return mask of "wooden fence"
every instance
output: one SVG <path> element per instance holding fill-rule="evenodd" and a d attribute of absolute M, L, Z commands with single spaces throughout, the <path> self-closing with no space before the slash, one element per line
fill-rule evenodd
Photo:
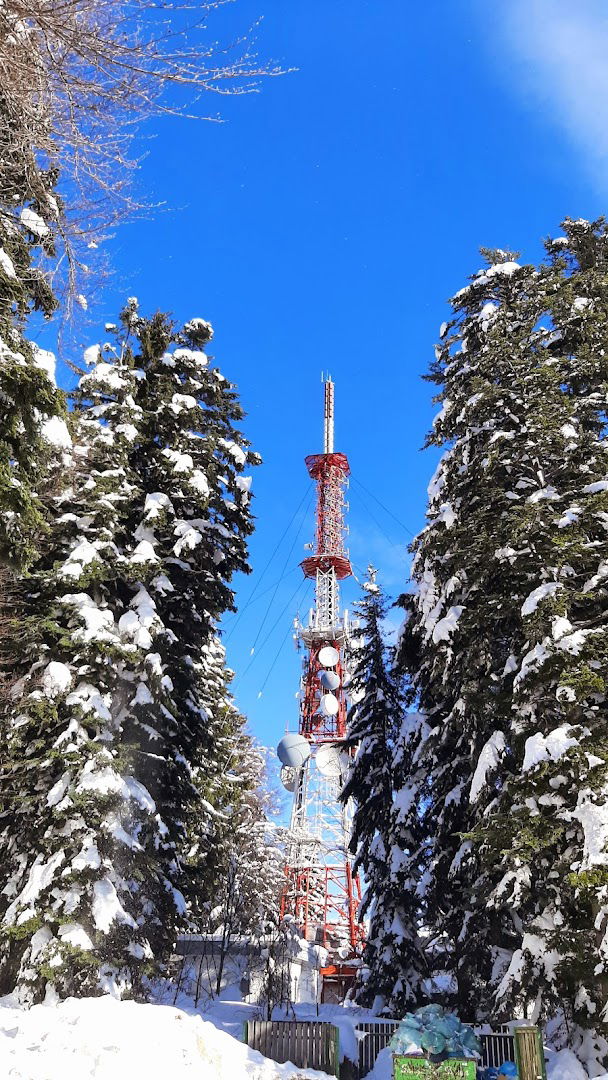
<path fill-rule="evenodd" d="M 317 1069 L 339 1077 L 339 1045 L 338 1030 L 334 1025 L 320 1021 L 270 1021 L 256 1020 L 245 1023 L 245 1042 L 265 1056 L 281 1063 L 289 1061 L 299 1068 Z M 479 1033 L 482 1051 L 480 1064 L 484 1067 L 497 1066 L 506 1060 L 515 1060 L 519 1073 L 519 1080 L 546 1080 L 546 1074 L 541 1035 L 538 1028 L 529 1026 L 516 1027 L 513 1032 L 506 1026 L 495 1032 Z M 378 1054 L 388 1045 L 399 1022 L 394 1020 L 361 1021 L 356 1027 L 359 1054 L 357 1075 L 363 1079 L 373 1068 Z"/>
<path fill-rule="evenodd" d="M 250 1047 L 259 1051 L 265 1056 L 281 1063 L 289 1061 L 299 1068 L 319 1070 L 332 1075 L 339 1076 L 339 1039 L 338 1030 L 334 1025 L 319 1021 L 271 1021 L 256 1020 L 246 1022 L 244 1040 Z"/>

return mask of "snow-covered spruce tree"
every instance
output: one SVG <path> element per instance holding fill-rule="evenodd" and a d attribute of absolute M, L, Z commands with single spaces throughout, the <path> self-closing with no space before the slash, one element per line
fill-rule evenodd
<path fill-rule="evenodd" d="M 192 775 L 199 799 L 191 804 L 188 825 L 187 893 L 191 930 L 214 936 L 215 992 L 219 994 L 230 945 L 235 935 L 247 935 L 251 940 L 263 938 L 267 923 L 278 915 L 281 888 L 283 884 L 285 855 L 280 842 L 280 832 L 269 822 L 274 803 L 266 783 L 264 754 L 245 730 L 244 719 L 237 710 L 229 692 L 230 673 L 225 667 L 225 650 L 216 637 L 207 648 L 204 660 L 205 674 L 203 680 L 209 732 L 213 734 L 213 749 L 204 752 Z M 201 815 L 201 804 L 208 812 Z"/>
<path fill-rule="evenodd" d="M 166 631 L 160 658 L 172 682 L 172 693 L 179 706 L 179 721 L 174 732 L 174 752 L 194 765 L 202 753 L 214 754 L 214 734 L 207 724 L 205 648 L 211 647 L 220 615 L 233 606 L 232 577 L 236 571 L 247 571 L 247 537 L 253 529 L 249 505 L 251 477 L 242 475 L 245 468 L 260 461 L 236 426 L 244 416 L 234 389 L 217 368 L 211 367 L 203 350 L 214 334 L 209 323 L 195 318 L 178 335 L 162 314 L 144 322 L 133 309 L 124 317 L 137 335 L 139 350 L 134 360 L 143 372 L 134 400 L 142 411 L 141 438 L 133 444 L 132 465 L 143 486 L 144 506 L 130 516 L 134 536 L 141 544 L 152 546 L 160 575 L 155 604 Z M 172 786 L 154 794 L 165 814 L 182 818 L 183 800 L 172 806 L 177 791 Z"/>
<path fill-rule="evenodd" d="M 563 1036 L 597 1072 L 608 1062 L 608 779 L 608 442 L 605 435 L 608 400 L 608 234 L 605 222 L 564 221 L 565 235 L 547 243 L 549 267 L 542 269 L 537 282 L 546 313 L 547 330 L 536 331 L 554 382 L 561 389 L 542 402 L 543 435 L 536 438 L 537 478 L 519 474 L 531 484 L 514 488 L 521 531 L 504 556 L 512 566 L 525 569 L 525 585 L 512 600 L 521 627 L 507 664 L 511 696 L 510 769 L 494 803 L 476 831 L 485 883 L 500 875 L 489 896 L 495 910 L 511 909 L 523 932 L 508 969 L 496 988 L 497 1003 L 508 1013 L 523 1007 L 534 1017 L 563 1017 Z"/>
<path fill-rule="evenodd" d="M 412 575 L 418 591 L 405 600 L 408 616 L 401 640 L 400 664 L 409 673 L 425 723 L 418 728 L 415 749 L 417 794 L 401 825 L 408 833 L 423 807 L 422 822 L 428 845 L 423 892 L 427 929 L 454 979 L 449 1001 L 468 1019 L 492 1009 L 485 987 L 518 942 L 521 926 L 508 909 L 487 918 L 486 887 L 480 885 L 479 852 L 468 835 L 503 785 L 513 762 L 510 746 L 514 657 L 525 643 L 520 610 L 548 557 L 534 539 L 545 516 L 553 511 L 547 496 L 547 472 L 562 461 L 567 439 L 561 429 L 570 412 L 548 346 L 549 334 L 536 328 L 546 305 L 536 270 L 519 266 L 507 252 L 486 252 L 488 263 L 454 299 L 455 321 L 444 328 L 431 379 L 441 386 L 442 406 L 428 443 L 448 446 L 429 488 L 428 524 L 413 546 L 416 555 Z"/>
<path fill-rule="evenodd" d="M 246 535 L 250 530 L 248 483 L 239 474 L 249 455 L 230 421 L 238 412 L 233 391 L 200 350 L 200 336 L 211 337 L 210 326 L 199 319 L 178 334 L 162 316 L 141 320 L 132 301 L 124 313 L 116 346 L 86 350 L 92 370 L 81 379 L 76 400 L 76 437 L 72 468 L 55 500 L 58 512 L 44 561 L 38 565 L 28 587 L 29 631 L 23 677 L 16 687 L 7 750 L 9 781 L 4 792 L 1 844 L 4 874 L 2 982 L 26 1000 L 38 1000 L 45 993 L 142 993 L 144 976 L 158 972 L 170 953 L 184 908 L 182 858 L 188 804 L 197 797 L 191 769 L 210 740 L 200 674 L 211 627 L 232 596 L 227 583 L 235 568 L 244 568 Z M 157 389 L 162 381 L 168 400 Z"/>
<path fill-rule="evenodd" d="M 416 923 L 407 926 L 402 917 L 411 898 L 400 898 L 392 887 L 392 877 L 396 870 L 400 853 L 392 850 L 393 788 L 393 762 L 396 740 L 403 718 L 403 697 L 400 684 L 391 671 L 392 657 L 383 633 L 383 624 L 389 605 L 376 581 L 376 571 L 370 568 L 364 585 L 365 595 L 357 606 L 361 627 L 353 678 L 349 688 L 353 703 L 349 713 L 346 745 L 354 750 L 355 755 L 341 795 L 343 801 L 354 800 L 354 807 L 351 849 L 355 856 L 354 870 L 363 872 L 366 887 L 360 916 L 368 915 L 369 925 L 363 958 L 362 976 L 357 992 L 357 1001 L 380 1010 L 395 996 L 396 982 L 405 1002 L 412 1004 L 420 993 L 415 977 L 403 978 L 403 966 L 407 956 L 413 969 L 421 970 Z M 399 976 L 395 976 L 395 951 L 400 955 Z"/>
<path fill-rule="evenodd" d="M 214 937 L 217 944 L 213 951 L 215 965 L 213 990 L 216 995 L 220 993 L 231 946 L 237 937 L 243 937 L 252 943 L 257 942 L 264 948 L 267 935 L 273 936 L 279 921 L 280 896 L 284 878 L 285 853 L 276 830 L 267 818 L 267 799 L 263 789 L 252 784 L 259 779 L 259 769 L 255 769 L 254 748 L 250 744 L 246 751 L 248 759 L 234 762 L 244 770 L 233 777 L 234 801 L 215 814 L 219 848 L 215 859 L 216 885 L 214 892 L 206 895 L 207 909 L 200 921 L 194 922 L 194 928 Z M 239 781 L 244 790 L 235 790 Z"/>
<path fill-rule="evenodd" d="M 417 542 L 414 575 L 419 591 L 407 600 L 409 615 L 402 641 L 401 663 L 411 672 L 429 727 L 415 752 L 424 769 L 419 781 L 430 853 L 425 895 L 429 925 L 451 952 L 459 1009 L 470 1016 L 533 1006 L 533 1017 L 564 1011 L 569 1021 L 589 1028 L 602 1006 L 601 954 L 605 835 L 592 826 L 601 823 L 606 750 L 604 685 L 606 604 L 604 586 L 606 449 L 603 437 L 606 396 L 605 225 L 565 222 L 566 237 L 549 243 L 550 265 L 535 269 L 517 266 L 504 252 L 488 253 L 490 265 L 454 298 L 455 321 L 444 329 L 432 378 L 442 386 L 443 407 L 429 441 L 449 445 L 430 487 L 429 524 Z M 488 1000 L 487 984 L 497 993 L 493 1006 Z"/>
<path fill-rule="evenodd" d="M 188 888 L 189 914 L 193 931 L 201 933 L 211 924 L 212 913 L 217 907 L 219 890 L 230 859 L 230 831 L 234 823 L 231 811 L 239 804 L 242 793 L 247 788 L 240 767 L 240 751 L 244 742 L 243 721 L 231 698 L 229 690 L 230 673 L 226 666 L 225 650 L 218 635 L 210 639 L 201 657 L 201 687 L 207 719 L 207 729 L 213 745 L 202 748 L 199 758 L 193 766 L 193 779 L 197 792 L 197 800 L 191 804 L 187 822 L 188 854 Z M 208 807 L 213 812 L 200 816 L 200 803 Z"/>
<path fill-rule="evenodd" d="M 388 870 L 384 891 L 375 901 L 384 918 L 385 963 L 390 966 L 392 976 L 383 1011 L 388 1015 L 398 1017 L 435 995 L 433 979 L 434 974 L 442 975 L 441 950 L 428 930 L 424 900 L 424 886 L 430 852 L 423 826 L 425 803 L 423 777 L 417 753 L 426 730 L 425 717 L 418 712 L 406 711 L 395 739 L 392 770 L 394 792 L 389 827 L 389 847 Z M 411 704 L 411 690 L 406 686 L 405 705 Z"/>

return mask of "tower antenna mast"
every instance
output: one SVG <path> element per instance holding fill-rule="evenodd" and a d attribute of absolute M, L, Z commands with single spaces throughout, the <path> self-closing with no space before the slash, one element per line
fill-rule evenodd
<path fill-rule="evenodd" d="M 298 735 L 286 735 L 278 745 L 278 755 L 283 764 L 282 781 L 293 794 L 285 883 L 281 904 L 282 915 L 292 915 L 306 940 L 326 947 L 328 960 L 320 970 L 322 981 L 322 1001 L 341 1001 L 355 978 L 364 932 L 356 917 L 361 895 L 360 879 L 353 873 L 349 844 L 353 811 L 339 799 L 351 758 L 341 747 L 345 738 L 351 658 L 348 612 L 340 612 L 339 582 L 353 574 L 345 542 L 345 491 L 350 470 L 346 455 L 334 451 L 334 383 L 329 376 L 324 379 L 323 452 L 306 457 L 306 469 L 317 484 L 315 552 L 300 563 L 305 577 L 315 580 L 315 601 L 306 626 L 298 625 L 298 638 L 305 648 L 301 681 Z"/>

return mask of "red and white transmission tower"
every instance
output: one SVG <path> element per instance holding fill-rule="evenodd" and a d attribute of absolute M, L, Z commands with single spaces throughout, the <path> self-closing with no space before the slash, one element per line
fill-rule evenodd
<path fill-rule="evenodd" d="M 282 914 L 292 915 L 306 940 L 324 946 L 328 953 L 327 963 L 321 968 L 323 1000 L 341 1000 L 354 979 L 364 931 L 356 918 L 362 890 L 348 849 L 351 830 L 351 810 L 338 800 L 350 759 L 340 746 L 346 735 L 347 697 L 350 658 L 348 613 L 340 613 L 339 582 L 353 573 L 345 546 L 344 493 L 350 470 L 346 455 L 334 452 L 334 384 L 329 378 L 324 384 L 324 453 L 307 456 L 305 465 L 317 486 L 315 551 L 300 564 L 306 577 L 315 579 L 315 602 L 306 627 L 296 623 L 298 636 L 305 649 L 300 698 L 299 733 L 285 736 L 278 747 L 279 756 L 284 765 L 281 779 L 293 796 Z"/>

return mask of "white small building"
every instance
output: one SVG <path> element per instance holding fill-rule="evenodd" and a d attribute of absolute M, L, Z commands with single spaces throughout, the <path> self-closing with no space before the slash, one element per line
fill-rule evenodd
<path fill-rule="evenodd" d="M 210 935 L 186 934 L 178 938 L 176 959 L 179 966 L 176 977 L 182 988 L 198 1000 L 218 997 L 230 987 L 238 987 L 240 996 L 246 1004 L 265 1004 L 270 944 L 263 940 L 255 941 L 239 936 L 225 942 L 221 934 Z M 274 982 L 283 981 L 281 996 L 284 1002 L 314 1004 L 320 1002 L 321 988 L 320 969 L 325 959 L 325 950 L 302 940 L 299 951 L 273 963 Z M 277 974 L 276 965 L 284 969 Z"/>

